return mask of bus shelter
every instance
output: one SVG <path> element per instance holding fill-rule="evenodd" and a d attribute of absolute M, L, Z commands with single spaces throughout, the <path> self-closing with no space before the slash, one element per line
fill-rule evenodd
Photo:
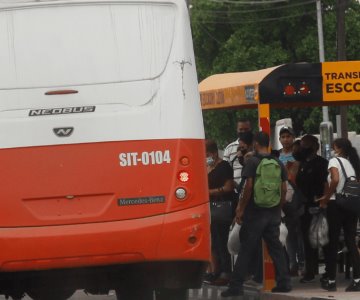
<path fill-rule="evenodd" d="M 317 106 L 346 105 L 360 103 L 360 61 L 346 61 L 344 62 L 304 63 L 286 64 L 257 71 L 219 74 L 213 75 L 203 80 L 199 85 L 202 110 L 219 109 L 258 108 L 259 129 L 270 134 L 270 108 L 283 108 Z M 270 256 L 265 249 L 264 254 L 264 290 L 270 290 L 274 285 L 275 273 Z"/>
<path fill-rule="evenodd" d="M 199 85 L 202 109 L 206 110 L 213 109 L 225 109 L 258 108 L 259 129 L 270 134 L 270 108 L 282 108 L 355 104 L 360 103 L 360 61 L 343 61 L 341 62 L 304 63 L 286 64 L 256 71 L 219 74 L 210 76 L 202 81 Z"/>

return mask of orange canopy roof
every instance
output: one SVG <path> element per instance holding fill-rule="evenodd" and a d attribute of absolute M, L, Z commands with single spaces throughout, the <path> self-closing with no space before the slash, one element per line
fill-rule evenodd
<path fill-rule="evenodd" d="M 269 68 L 256 71 L 242 72 L 220 74 L 212 75 L 205 79 L 199 84 L 199 88 L 201 99 L 202 109 L 226 108 L 240 106 L 255 106 L 258 102 L 258 87 L 260 82 L 271 72 L 279 66 Z"/>

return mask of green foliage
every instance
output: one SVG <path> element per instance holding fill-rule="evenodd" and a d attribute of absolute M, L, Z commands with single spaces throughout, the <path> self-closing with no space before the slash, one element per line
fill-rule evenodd
<path fill-rule="evenodd" d="M 212 110 L 203 112 L 204 124 L 206 131 L 206 138 L 215 140 L 220 148 L 225 148 L 227 144 L 235 140 L 236 136 L 236 127 L 238 119 L 247 119 L 251 121 L 252 127 L 255 131 L 258 130 L 257 121 L 257 110 L 251 109 L 244 109 L 240 110 L 220 110 L 216 111 Z"/>
<path fill-rule="evenodd" d="M 251 71 L 286 63 L 305 62 L 319 62 L 318 38 L 315 0 L 291 0 L 287 2 L 257 5 L 241 5 L 241 0 L 235 3 L 207 0 L 192 0 L 191 18 L 194 44 L 199 80 L 217 73 Z M 236 138 L 236 119 L 241 118 L 249 118 L 253 123 L 254 128 L 257 123 L 257 110 L 239 110 L 205 111 L 204 117 L 206 136 L 215 140 L 222 146 Z M 273 126 L 276 119 L 292 118 L 294 128 L 297 133 L 317 133 L 322 115 L 321 108 L 305 108 L 272 109 L 271 114 L 271 119 Z M 348 60 L 360 60 L 360 53 L 358 47 L 360 40 L 360 3 L 355 0 L 350 0 L 346 14 L 346 36 L 347 56 Z M 323 24 L 325 51 L 325 60 L 330 61 L 336 61 L 336 0 L 323 0 Z M 357 121 L 360 116 L 360 107 L 350 105 L 348 113 L 348 122 L 349 130 L 360 131 L 360 125 Z M 339 113 L 337 107 L 330 107 L 330 119 L 335 123 L 335 115 Z"/>

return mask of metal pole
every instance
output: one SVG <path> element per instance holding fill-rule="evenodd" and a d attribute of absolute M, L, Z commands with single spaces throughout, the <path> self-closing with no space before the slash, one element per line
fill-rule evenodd
<path fill-rule="evenodd" d="M 346 36 L 345 27 L 345 12 L 347 5 L 347 0 L 337 0 L 337 55 L 338 61 L 346 61 L 346 51 L 345 34 Z M 346 105 L 340 105 L 341 127 L 341 137 L 348 138 L 348 130 L 347 113 L 348 109 Z"/>
<path fill-rule="evenodd" d="M 322 15 L 321 4 L 321 0 L 316 0 L 317 19 L 318 35 L 319 51 L 319 55 L 320 61 L 321 63 L 325 61 L 324 47 L 323 30 Z M 325 122 L 329 121 L 328 107 L 327 106 L 323 106 L 322 108 L 323 116 L 323 121 Z"/>

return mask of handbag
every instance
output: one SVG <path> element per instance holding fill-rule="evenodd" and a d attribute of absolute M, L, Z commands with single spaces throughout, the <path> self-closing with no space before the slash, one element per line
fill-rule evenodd
<path fill-rule="evenodd" d="M 360 183 L 356 180 L 357 179 L 353 176 L 348 177 L 346 173 L 345 169 L 340 159 L 336 158 L 340 164 L 342 171 L 343 174 L 345 178 L 345 182 L 342 190 L 341 193 L 336 193 L 335 195 L 336 203 L 342 208 L 348 211 L 358 214 L 356 215 L 360 215 Z"/>
<path fill-rule="evenodd" d="M 233 211 L 234 211 L 233 207 L 233 203 L 232 201 L 220 200 L 216 201 L 212 200 L 211 199 L 210 204 L 211 222 L 217 221 L 215 222 L 230 222 L 232 221 L 234 216 Z"/>

